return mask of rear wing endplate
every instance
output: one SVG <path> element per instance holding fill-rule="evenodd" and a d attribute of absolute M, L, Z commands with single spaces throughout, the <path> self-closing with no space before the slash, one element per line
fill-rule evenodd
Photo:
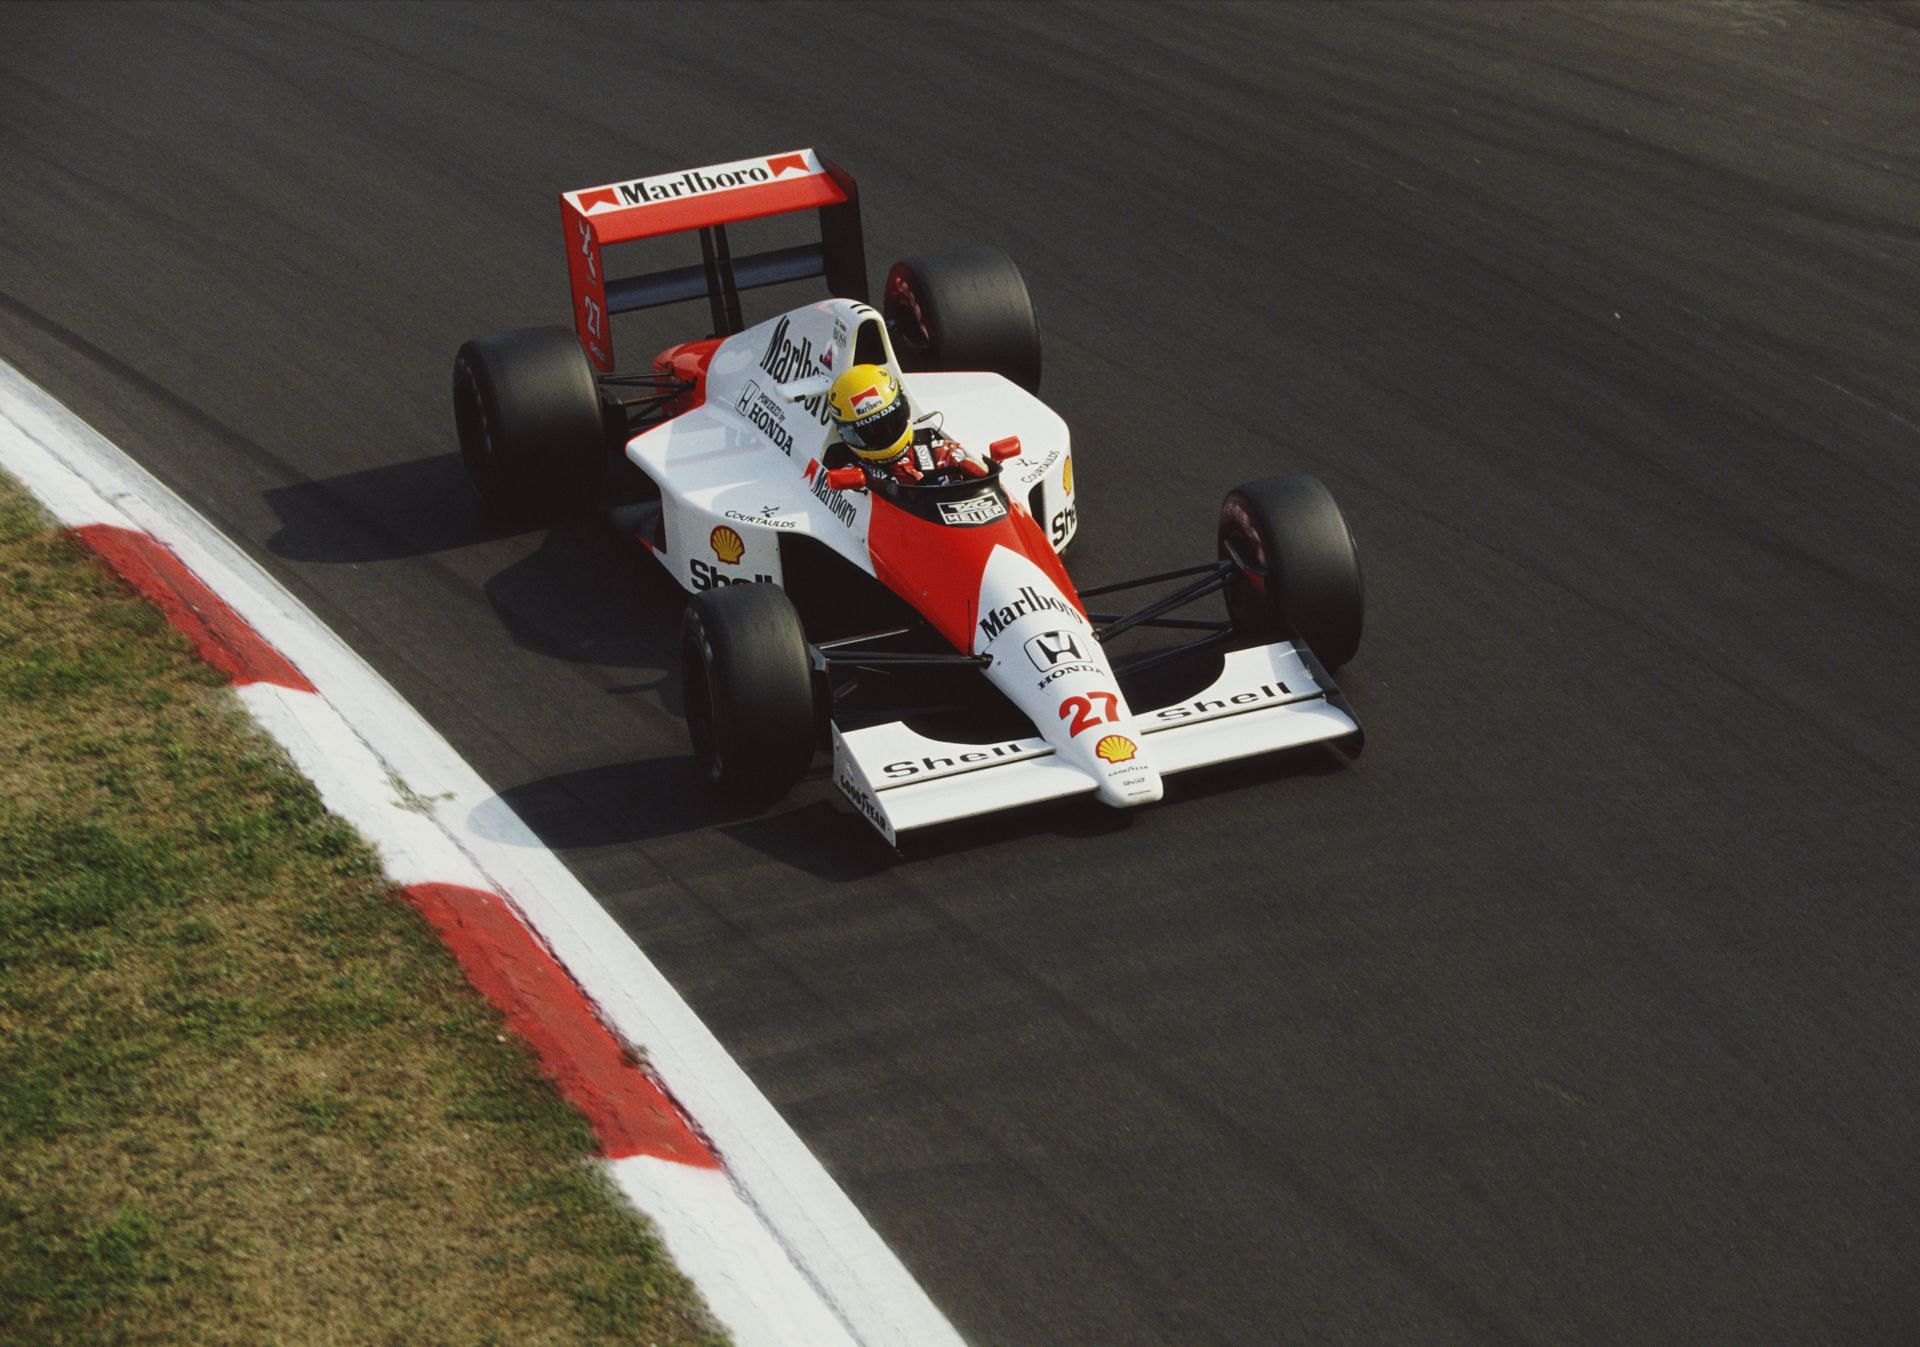
<path fill-rule="evenodd" d="M 609 319 L 614 314 L 708 297 L 716 337 L 742 330 L 739 291 L 824 275 L 831 294 L 867 301 L 868 289 L 856 183 L 845 171 L 808 148 L 560 194 L 577 333 L 590 361 L 603 372 L 614 369 Z M 702 264 L 613 279 L 607 277 L 602 254 L 606 246 L 698 230 L 702 248 Z M 730 223 L 805 210 L 819 211 L 821 241 L 737 257 L 732 256 L 724 228 Z"/>

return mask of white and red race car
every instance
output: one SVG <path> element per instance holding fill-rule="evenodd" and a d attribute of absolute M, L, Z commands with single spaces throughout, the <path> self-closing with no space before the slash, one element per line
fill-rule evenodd
<path fill-rule="evenodd" d="M 1360 726 L 1327 673 L 1354 655 L 1362 628 L 1362 581 L 1350 531 L 1327 490 L 1308 476 L 1275 477 L 1235 488 L 1222 505 L 1215 560 L 1173 572 L 1080 590 L 1059 559 L 1078 527 L 1068 428 L 1037 396 L 1041 340 L 1023 277 L 1002 250 L 980 247 L 900 262 L 889 271 L 879 310 L 869 304 L 856 184 L 839 166 L 804 150 L 562 194 L 576 327 L 523 329 L 468 341 L 455 359 L 454 404 L 463 458 L 488 509 L 505 525 L 546 522 L 598 502 L 690 595 L 680 637 L 686 714 L 699 769 L 719 794 L 757 804 L 780 797 L 829 749 L 835 786 L 891 844 L 914 829 L 1081 793 L 1121 809 L 1160 800 L 1163 775 L 1324 740 L 1356 753 Z M 916 412 L 977 454 L 985 475 L 933 473 L 914 483 L 860 462 L 833 435 L 825 397 L 834 374 L 857 362 L 883 365 L 899 377 Z M 662 351 L 643 375 L 615 372 L 611 315 L 703 297 L 710 303 L 712 334 Z M 607 246 L 691 231 L 700 237 L 701 264 L 611 281 L 602 262 Z M 735 256 L 728 226 L 817 212 L 819 240 Z M 823 275 L 832 297 L 746 325 L 742 290 Z M 1184 643 L 1121 660 L 1108 649 L 1125 632 L 1178 631 Z M 1100 612 L 1089 599 L 1152 586 L 1164 592 L 1129 613 Z M 1225 595 L 1225 620 L 1178 618 L 1168 614 L 1211 594 Z"/>

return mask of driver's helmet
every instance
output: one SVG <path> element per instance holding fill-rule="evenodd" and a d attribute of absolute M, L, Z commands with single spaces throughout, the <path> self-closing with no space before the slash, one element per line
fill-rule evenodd
<path fill-rule="evenodd" d="M 829 394 L 830 413 L 842 441 L 855 455 L 869 462 L 888 462 L 898 457 L 908 448 L 912 433 L 912 413 L 905 393 L 898 380 L 885 367 L 872 364 L 855 364 L 835 378 Z"/>

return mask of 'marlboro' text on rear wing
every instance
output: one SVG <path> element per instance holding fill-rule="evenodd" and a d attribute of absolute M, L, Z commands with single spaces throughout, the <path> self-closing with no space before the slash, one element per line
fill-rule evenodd
<path fill-rule="evenodd" d="M 716 336 L 742 330 L 739 291 L 823 275 L 832 294 L 867 301 L 868 289 L 856 183 L 844 170 L 808 149 L 562 193 L 560 199 L 566 235 L 576 329 L 589 359 L 603 372 L 614 369 L 609 319 L 612 314 L 708 297 Z M 703 264 L 609 280 L 601 254 L 607 245 L 699 230 Z M 811 209 L 819 211 L 821 241 L 736 257 L 731 255 L 725 231 L 726 224 Z"/>

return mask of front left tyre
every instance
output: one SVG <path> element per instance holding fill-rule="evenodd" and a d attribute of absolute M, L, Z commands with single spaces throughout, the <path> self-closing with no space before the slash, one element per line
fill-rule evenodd
<path fill-rule="evenodd" d="M 697 770 L 717 795 L 740 804 L 758 805 L 772 802 L 796 785 L 811 763 L 816 741 L 816 689 L 806 640 L 798 614 L 782 588 L 765 582 L 730 585 L 691 597 L 683 620 L 680 640 L 685 712 Z"/>
<path fill-rule="evenodd" d="M 561 327 L 540 327 L 493 334 L 464 342 L 457 354 L 453 374 L 454 413 L 462 457 L 471 480 L 494 523 L 517 530 L 556 523 L 587 508 L 604 478 L 608 444 L 596 377 L 572 331 Z"/>

